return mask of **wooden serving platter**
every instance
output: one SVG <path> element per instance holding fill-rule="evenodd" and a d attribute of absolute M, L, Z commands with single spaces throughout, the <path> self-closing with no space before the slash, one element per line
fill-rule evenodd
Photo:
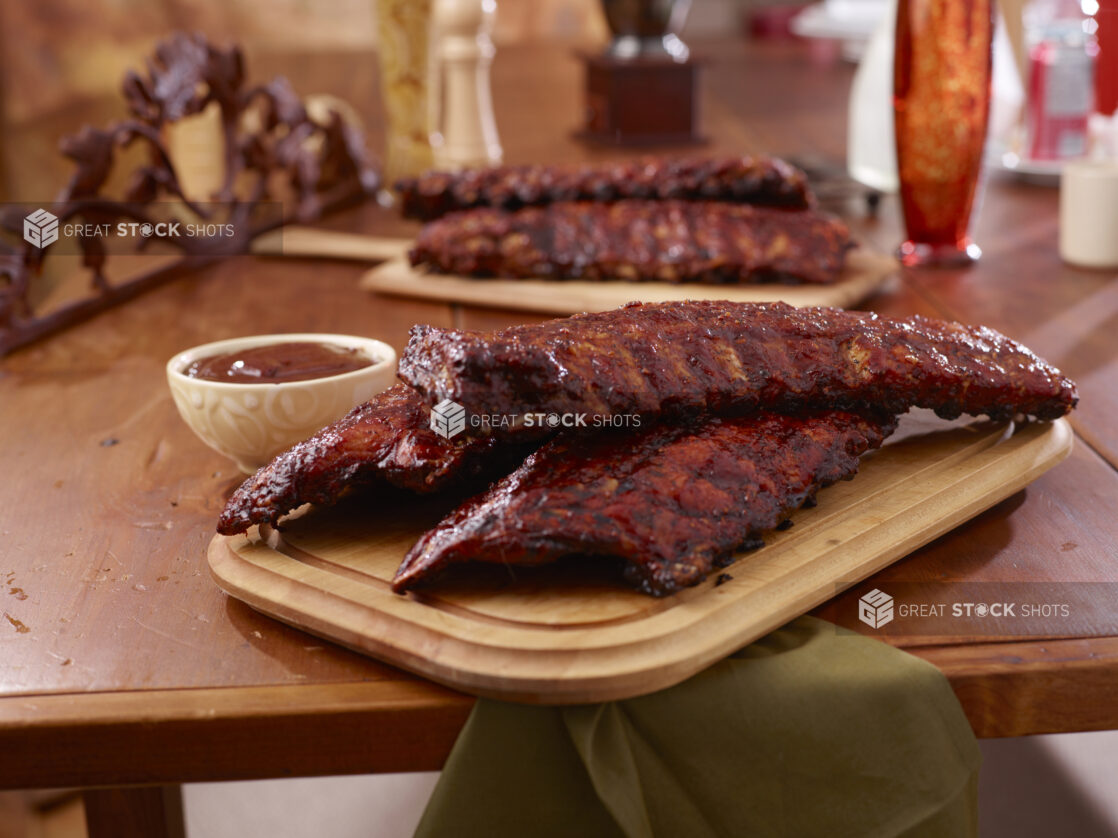
<path fill-rule="evenodd" d="M 679 300 L 714 299 L 741 302 L 768 302 L 783 301 L 796 306 L 820 306 L 851 307 L 870 296 L 899 266 L 896 259 L 859 247 L 848 254 L 845 272 L 833 285 L 802 284 L 796 285 L 776 284 L 722 285 L 655 282 L 469 278 L 435 274 L 414 268 L 404 259 L 393 259 L 367 272 L 361 279 L 361 287 L 384 295 L 446 301 L 562 315 L 616 308 L 632 301 L 655 302 Z"/>
<path fill-rule="evenodd" d="M 256 255 L 333 259 L 370 262 L 380 262 L 393 259 L 405 259 L 413 241 L 405 238 L 387 238 L 288 225 L 258 236 L 251 242 L 251 251 Z"/>
<path fill-rule="evenodd" d="M 453 505 L 452 500 L 403 498 L 310 511 L 285 524 L 282 533 L 266 528 L 235 537 L 215 536 L 207 552 L 213 576 L 224 590 L 259 610 L 295 626 L 458 689 L 508 700 L 553 704 L 591 702 L 629 697 L 668 687 L 819 604 L 1024 487 L 1071 452 L 1072 433 L 1065 419 L 1049 424 L 944 423 L 919 413 L 905 417 L 897 434 L 884 448 L 865 457 L 857 478 L 820 491 L 816 507 L 795 512 L 791 529 L 769 535 L 764 548 L 743 554 L 723 572 L 731 578 L 714 579 L 670 597 L 657 599 L 631 591 L 603 572 L 603 564 L 579 560 L 529 570 L 478 564 L 421 593 L 397 596 L 388 584 L 409 546 Z"/>

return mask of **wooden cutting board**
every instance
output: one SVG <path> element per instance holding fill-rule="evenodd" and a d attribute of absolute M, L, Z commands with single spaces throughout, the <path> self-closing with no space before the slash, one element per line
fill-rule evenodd
<path fill-rule="evenodd" d="M 405 238 L 388 238 L 288 225 L 258 236 L 251 242 L 251 251 L 256 255 L 307 258 L 320 258 L 370 262 L 378 262 L 394 259 L 405 259 L 413 241 Z"/>
<path fill-rule="evenodd" d="M 713 299 L 740 302 L 766 302 L 783 301 L 796 306 L 822 306 L 851 307 L 871 295 L 900 266 L 895 259 L 864 248 L 849 252 L 844 273 L 834 285 L 789 285 L 781 284 L 717 285 L 690 283 L 524 279 L 493 279 L 446 276 L 415 269 L 404 259 L 393 259 L 367 272 L 361 279 L 361 287 L 385 295 L 437 300 L 563 315 L 616 308 L 632 301 L 655 302 L 678 300 Z"/>
<path fill-rule="evenodd" d="M 795 512 L 791 529 L 769 535 L 764 548 L 743 554 L 716 579 L 661 600 L 630 591 L 585 559 L 532 570 L 477 565 L 420 594 L 394 595 L 388 586 L 399 562 L 416 539 L 454 505 L 446 499 L 399 498 L 376 505 L 354 501 L 329 510 L 311 510 L 287 524 L 281 534 L 268 528 L 235 537 L 215 536 L 207 552 L 213 576 L 224 590 L 259 610 L 295 626 L 464 691 L 509 700 L 554 704 L 592 702 L 633 696 L 668 687 L 819 604 L 1022 488 L 1069 453 L 1073 436 L 1067 421 L 1014 425 L 943 423 L 922 412 L 905 417 L 895 438 L 865 458 L 857 478 L 820 491 L 817 507 Z"/>

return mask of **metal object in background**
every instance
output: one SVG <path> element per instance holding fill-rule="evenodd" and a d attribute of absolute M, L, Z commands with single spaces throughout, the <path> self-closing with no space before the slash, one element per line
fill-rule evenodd
<path fill-rule="evenodd" d="M 285 78 L 279 76 L 262 85 L 248 85 L 243 54 L 239 46 L 215 47 L 202 36 L 178 33 L 156 47 L 143 75 L 129 70 L 122 86 L 129 117 L 100 129 L 89 125 L 60 142 L 60 151 L 75 163 L 74 175 L 56 200 L 27 215 L 26 208 L 8 204 L 0 222 L 0 290 L 0 355 L 77 323 L 172 278 L 182 266 L 203 264 L 223 255 L 248 251 L 253 238 L 293 219 L 307 222 L 336 207 L 374 194 L 381 179 L 368 160 L 362 131 L 330 107 L 316 120 Z M 208 206 L 188 196 L 181 178 L 191 161 L 173 159 L 168 149 L 167 129 L 181 120 L 202 115 L 212 103 L 217 106 L 214 137 L 223 166 Z M 46 311 L 39 310 L 39 277 L 60 223 L 85 229 L 74 236 L 91 284 L 90 294 Z M 159 241 L 181 257 L 168 266 L 113 281 L 105 271 L 112 250 L 106 241 L 120 225 L 139 231 L 132 253 L 140 253 Z M 110 191 L 120 178 L 125 148 L 143 146 L 147 161 L 129 172 L 122 196 Z"/>
<path fill-rule="evenodd" d="M 687 61 L 690 50 L 678 36 L 690 7 L 690 0 L 601 0 L 607 22 L 614 37 L 607 50 L 607 56 L 620 59 L 629 59 L 641 56 L 648 57 L 667 56 L 678 62 Z"/>

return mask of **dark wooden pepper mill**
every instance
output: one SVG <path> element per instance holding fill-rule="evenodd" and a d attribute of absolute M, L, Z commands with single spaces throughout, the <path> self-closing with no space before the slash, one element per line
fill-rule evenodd
<path fill-rule="evenodd" d="M 601 0 L 614 39 L 602 54 L 581 53 L 586 70 L 586 124 L 578 136 L 593 142 L 622 145 L 674 144 L 699 142 L 698 83 L 699 64 L 677 34 L 686 17 L 691 0 Z"/>

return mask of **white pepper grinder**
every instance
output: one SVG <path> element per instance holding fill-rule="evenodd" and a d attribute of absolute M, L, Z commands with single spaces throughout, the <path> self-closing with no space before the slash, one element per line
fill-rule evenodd
<path fill-rule="evenodd" d="M 496 10 L 496 0 L 436 0 L 434 11 L 435 58 L 437 75 L 436 92 L 438 99 L 437 137 L 433 138 L 436 166 L 442 169 L 456 169 L 500 164 L 503 156 L 493 111 L 490 81 L 490 68 L 495 52 L 491 36 Z"/>

